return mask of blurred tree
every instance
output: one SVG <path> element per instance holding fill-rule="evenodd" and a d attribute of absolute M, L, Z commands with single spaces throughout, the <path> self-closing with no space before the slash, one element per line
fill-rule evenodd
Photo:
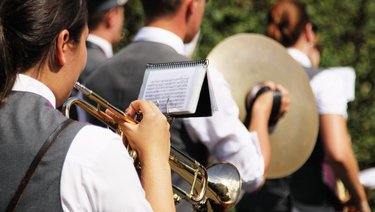
<path fill-rule="evenodd" d="M 132 40 L 139 28 L 141 28 L 144 24 L 143 10 L 141 4 L 140 0 L 130 0 L 125 6 L 125 22 L 123 31 L 124 33 L 124 38 L 117 47 L 117 50 L 126 45 Z"/>

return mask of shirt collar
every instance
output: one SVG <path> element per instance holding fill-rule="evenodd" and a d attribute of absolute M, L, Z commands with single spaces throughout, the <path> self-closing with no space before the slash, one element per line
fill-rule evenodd
<path fill-rule="evenodd" d="M 52 91 L 45 85 L 39 81 L 26 75 L 22 74 L 18 74 L 14 85 L 12 89 L 13 91 L 17 91 L 28 92 L 40 95 L 47 99 L 53 107 L 54 108 L 56 108 L 56 100 L 54 95 Z"/>
<path fill-rule="evenodd" d="M 98 36 L 91 34 L 89 34 L 87 38 L 87 42 L 88 41 L 97 45 L 103 50 L 106 57 L 109 58 L 113 56 L 113 49 L 111 43 L 104 39 Z"/>
<path fill-rule="evenodd" d="M 172 32 L 161 28 L 153 27 L 142 27 L 136 35 L 134 39 L 134 41 L 146 41 L 162 43 L 171 47 L 178 53 L 183 55 L 184 53 L 184 44 L 181 38 Z"/>
<path fill-rule="evenodd" d="M 303 66 L 307 68 L 311 68 L 312 66 L 312 64 L 308 56 L 298 49 L 294 48 L 288 48 L 287 50 L 290 55 L 298 62 Z"/>

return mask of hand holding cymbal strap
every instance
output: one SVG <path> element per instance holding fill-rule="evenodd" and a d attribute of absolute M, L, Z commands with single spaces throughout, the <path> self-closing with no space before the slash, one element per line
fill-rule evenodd
<path fill-rule="evenodd" d="M 280 112 L 282 96 L 281 92 L 277 89 L 273 91 L 270 87 L 266 86 L 257 85 L 253 87 L 253 88 L 247 95 L 245 102 L 245 106 L 247 114 L 244 123 L 247 127 L 250 123 L 251 119 L 251 113 L 254 103 L 257 99 L 260 96 L 266 92 L 270 91 L 273 92 L 273 99 L 272 108 L 269 119 L 268 124 L 269 132 L 271 133 L 280 117 Z"/>

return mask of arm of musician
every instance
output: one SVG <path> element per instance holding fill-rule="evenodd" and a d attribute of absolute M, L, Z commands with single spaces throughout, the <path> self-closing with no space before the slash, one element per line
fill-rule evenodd
<path fill-rule="evenodd" d="M 260 186 L 264 171 L 264 163 L 262 154 L 260 149 L 259 140 L 256 132 L 250 132 L 245 126 L 239 118 L 239 109 L 233 98 L 229 84 L 225 80 L 221 73 L 212 67 L 208 69 L 208 76 L 211 81 L 214 94 L 220 94 L 215 96 L 218 108 L 211 117 L 185 118 L 183 121 L 190 138 L 194 141 L 203 143 L 207 148 L 210 153 L 217 161 L 224 162 L 228 162 L 234 165 L 238 170 L 241 176 L 243 188 L 246 192 L 253 192 Z"/>
<path fill-rule="evenodd" d="M 319 113 L 320 125 L 320 133 L 328 160 L 331 164 L 336 176 L 342 181 L 349 192 L 353 202 L 358 209 L 364 209 L 361 211 L 369 211 L 364 190 L 360 184 L 358 174 L 358 165 L 351 146 L 350 135 L 349 135 L 346 123 L 347 111 L 347 104 L 354 99 L 355 85 L 355 74 L 354 70 L 343 67 L 331 68 L 314 77 L 311 81 L 311 85 L 315 96 L 317 100 L 317 104 Z"/>
<path fill-rule="evenodd" d="M 123 131 L 133 149 L 137 149 L 138 158 L 140 162 L 141 168 L 140 176 L 142 185 L 146 193 L 146 197 L 150 203 L 154 211 L 175 211 L 175 208 L 173 196 L 171 174 L 171 169 L 169 164 L 170 142 L 169 125 L 164 115 L 159 110 L 157 106 L 150 101 L 143 101 L 139 100 L 131 103 L 127 111 L 133 117 L 137 111 L 142 111 L 143 117 L 139 124 L 122 123 Z"/>
<path fill-rule="evenodd" d="M 73 140 L 66 157 L 61 175 L 61 181 L 60 188 L 63 211 L 110 211 L 114 212 L 121 211 L 152 211 L 151 206 L 145 197 L 145 193 L 133 164 L 133 160 L 124 147 L 120 137 L 110 130 L 92 125 L 89 125 L 82 128 Z"/>
<path fill-rule="evenodd" d="M 264 159 L 265 169 L 263 177 L 263 182 L 267 176 L 267 172 L 269 165 L 271 156 L 270 137 L 269 139 L 268 123 L 272 107 L 273 101 L 273 96 L 272 92 L 266 92 L 257 98 L 254 104 L 251 117 L 250 124 L 248 127 L 250 131 L 256 131 L 258 135 L 260 146 L 262 153 Z M 264 83 L 264 86 L 267 86 L 271 88 L 272 91 L 277 89 L 281 92 L 282 98 L 279 114 L 281 118 L 288 110 L 290 103 L 290 99 L 288 91 L 281 85 L 276 84 L 273 82 L 269 81 Z"/>
<path fill-rule="evenodd" d="M 352 199 L 351 202 L 353 202 L 355 208 L 359 211 L 370 211 L 366 196 L 364 189 L 359 180 L 359 170 L 358 165 L 356 159 L 352 150 L 351 143 L 346 124 L 346 119 L 341 115 L 322 114 L 324 115 L 320 115 L 320 124 L 321 134 L 326 152 L 330 163 L 337 177 L 343 182 L 345 186 L 348 190 Z"/>
<path fill-rule="evenodd" d="M 269 135 L 268 130 L 268 122 L 271 111 L 272 105 L 272 99 L 273 97 L 272 92 L 266 92 L 260 96 L 255 102 L 252 111 L 252 118 L 249 127 L 248 126 L 249 131 L 256 131 L 258 136 L 261 151 L 263 156 L 264 164 L 264 170 L 263 181 L 265 179 L 269 165 L 271 156 L 271 151 Z"/>
<path fill-rule="evenodd" d="M 212 67 L 208 71 L 208 75 L 212 83 L 214 93 L 219 95 L 215 95 L 216 101 L 219 109 L 210 117 L 194 118 L 189 118 L 183 119 L 186 128 L 191 139 L 198 142 L 202 142 L 216 160 L 232 163 L 238 170 L 241 176 L 243 183 L 243 189 L 247 192 L 253 192 L 261 186 L 264 174 L 264 161 L 260 145 L 260 139 L 255 131 L 249 132 L 248 126 L 245 126 L 239 118 L 239 109 L 233 98 L 229 84 L 225 80 L 221 73 Z"/>

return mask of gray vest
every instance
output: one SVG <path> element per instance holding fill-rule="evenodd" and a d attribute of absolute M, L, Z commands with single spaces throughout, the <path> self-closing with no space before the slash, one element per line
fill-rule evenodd
<path fill-rule="evenodd" d="M 32 93 L 24 92 L 12 92 L 6 100 L 6 103 L 0 107 L 0 169 L 0 211 L 4 211 L 14 194 L 21 180 L 24 176 L 31 162 L 43 144 L 60 123 L 68 119 L 57 111 L 49 106 L 49 102 L 41 96 Z M 60 180 L 62 167 L 65 159 L 66 154 L 75 135 L 84 125 L 76 122 L 67 127 L 59 136 L 56 141 L 47 152 L 40 163 L 25 190 L 16 211 L 62 211 L 60 196 Z"/>
<path fill-rule="evenodd" d="M 108 59 L 105 54 L 103 50 L 97 45 L 89 41 L 86 41 L 87 51 L 87 62 L 84 70 L 80 76 L 78 81 L 82 83 L 84 83 L 87 78 L 94 72 L 97 67 L 103 63 Z"/>

